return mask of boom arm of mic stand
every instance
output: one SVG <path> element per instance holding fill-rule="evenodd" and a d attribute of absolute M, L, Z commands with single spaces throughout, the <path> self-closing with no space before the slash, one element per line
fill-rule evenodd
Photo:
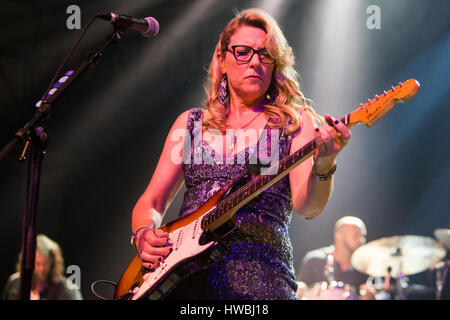
<path fill-rule="evenodd" d="M 112 44 L 116 43 L 121 38 L 123 31 L 115 29 L 113 33 L 108 36 L 107 41 L 103 47 L 93 54 L 89 55 L 85 60 L 67 80 L 59 87 L 57 91 L 46 100 L 44 102 L 38 109 L 38 110 L 25 126 L 21 128 L 15 133 L 15 137 L 0 150 L 0 161 L 4 160 L 16 147 L 28 140 L 30 134 L 30 130 L 37 124 L 43 122 L 50 116 L 54 103 L 78 81 L 84 73 L 91 69 L 103 54 L 104 51 Z"/>

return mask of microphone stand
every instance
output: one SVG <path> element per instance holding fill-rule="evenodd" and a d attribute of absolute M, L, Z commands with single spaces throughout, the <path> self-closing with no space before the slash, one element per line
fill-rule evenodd
<path fill-rule="evenodd" d="M 25 142 L 24 150 L 19 160 L 24 160 L 27 153 L 29 158 L 28 169 L 25 209 L 23 220 L 22 239 L 22 254 L 20 284 L 20 299 L 25 300 L 30 300 L 31 285 L 35 262 L 36 240 L 36 227 L 40 180 L 41 176 L 41 170 L 48 141 L 48 135 L 43 124 L 49 117 L 52 111 L 52 107 L 57 100 L 80 79 L 81 76 L 91 69 L 111 44 L 115 44 L 120 40 L 125 29 L 115 26 L 113 32 L 108 36 L 105 44 L 97 52 L 88 55 L 82 63 L 61 85 L 53 94 L 44 98 L 36 113 L 25 126 L 17 131 L 14 138 L 5 146 L 0 151 L 0 162 L 16 147 Z"/>

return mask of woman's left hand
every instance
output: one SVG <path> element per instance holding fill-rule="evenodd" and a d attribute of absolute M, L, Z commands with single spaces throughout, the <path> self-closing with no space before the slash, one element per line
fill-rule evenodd
<path fill-rule="evenodd" d="M 328 167 L 332 164 L 339 153 L 347 144 L 351 136 L 351 133 L 344 123 L 337 119 L 333 119 L 328 113 L 325 117 L 327 124 L 315 129 L 315 137 L 317 148 L 316 154 L 314 156 L 315 163 L 320 167 Z"/>

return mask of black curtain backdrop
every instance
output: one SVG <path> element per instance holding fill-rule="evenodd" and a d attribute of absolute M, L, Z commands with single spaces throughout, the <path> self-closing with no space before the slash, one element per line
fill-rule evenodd
<path fill-rule="evenodd" d="M 136 252 L 129 244 L 132 209 L 151 178 L 170 127 L 178 115 L 189 108 L 203 106 L 206 72 L 219 35 L 236 10 L 261 6 L 276 17 L 295 53 L 303 92 L 313 101 L 316 112 L 340 117 L 356 108 L 359 104 L 397 83 L 412 78 L 418 79 L 422 86 L 416 97 L 405 105 L 398 105 L 373 128 L 356 127 L 349 145 L 339 157 L 333 196 L 324 212 L 313 221 L 306 221 L 293 214 L 290 231 L 294 247 L 296 269 L 306 252 L 331 243 L 334 222 L 343 215 L 360 216 L 368 226 L 368 241 L 391 235 L 417 235 L 433 237 L 435 228 L 450 228 L 449 208 L 450 154 L 449 106 L 450 2 L 446 0 L 348 1 L 258 1 L 180 0 L 120 1 L 41 1 L 37 2 L 4 0 L 0 6 L 2 26 L 0 33 L 0 147 L 4 146 L 35 112 L 35 105 L 46 89 L 57 68 L 82 31 L 67 29 L 67 6 L 76 5 L 81 9 L 81 27 L 99 11 L 111 11 L 138 17 L 154 16 L 160 23 L 160 32 L 155 38 L 147 39 L 132 31 L 127 31 L 121 41 L 107 51 L 97 65 L 55 106 L 52 116 L 46 123 L 50 138 L 42 172 L 37 229 L 61 244 L 67 266 L 78 265 L 81 271 L 81 289 L 85 299 L 96 299 L 90 290 L 91 283 L 100 279 L 117 281 Z M 0 164 L 1 260 L 0 284 L 3 288 L 9 275 L 13 273 L 21 245 L 27 165 L 17 161 L 20 148 Z M 63 70 L 76 69 L 86 54 L 99 48 L 113 29 L 109 23 L 99 20 L 94 22 L 75 54 Z M 366 26 L 368 5 L 378 5 L 381 13 L 381 29 L 371 30 Z M 163 221 L 167 222 L 177 218 L 182 198 L 182 188 Z M 430 285 L 428 272 L 410 276 L 410 282 Z M 112 295 L 112 290 L 102 289 L 105 295 Z"/>

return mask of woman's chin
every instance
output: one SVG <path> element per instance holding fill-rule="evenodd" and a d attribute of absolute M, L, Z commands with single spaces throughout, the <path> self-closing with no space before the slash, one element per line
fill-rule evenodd
<path fill-rule="evenodd" d="M 262 100 L 265 96 L 265 90 L 261 90 L 260 88 L 248 88 L 248 89 L 239 93 L 240 96 L 243 97 L 245 101 L 254 101 L 258 102 Z"/>

